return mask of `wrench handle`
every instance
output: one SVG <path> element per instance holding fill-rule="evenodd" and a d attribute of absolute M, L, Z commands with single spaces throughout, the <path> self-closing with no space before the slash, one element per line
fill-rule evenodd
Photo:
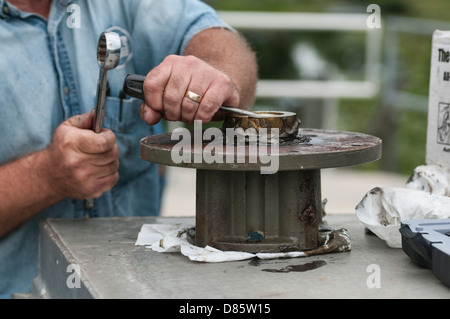
<path fill-rule="evenodd" d="M 105 108 L 107 88 L 108 85 L 107 80 L 107 73 L 108 71 L 101 68 L 100 70 L 99 79 L 97 85 L 97 99 L 95 111 L 94 116 L 93 126 L 92 128 L 94 132 L 99 133 L 101 132 L 105 114 Z"/>
<path fill-rule="evenodd" d="M 124 81 L 123 91 L 126 95 L 143 100 L 145 100 L 143 89 L 143 85 L 145 78 L 145 76 L 136 74 L 131 74 L 127 75 Z"/>

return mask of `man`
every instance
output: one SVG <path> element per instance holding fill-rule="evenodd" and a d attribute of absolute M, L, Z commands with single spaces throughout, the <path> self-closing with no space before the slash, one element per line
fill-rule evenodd
<path fill-rule="evenodd" d="M 206 122 L 221 116 L 217 112 L 220 106 L 245 107 L 253 103 L 257 70 L 254 56 L 244 40 L 219 19 L 212 9 L 198 0 L 104 0 L 100 1 L 36 0 L 0 0 L 0 41 L 2 45 L 0 56 L 0 238 L 0 297 L 9 298 L 12 292 L 28 292 L 32 280 L 37 275 L 38 223 L 43 218 L 74 218 L 149 215 L 158 215 L 158 180 L 156 166 L 139 159 L 139 139 L 154 133 L 155 125 L 162 120 L 192 122 L 197 119 Z M 97 134 L 91 131 L 99 68 L 96 59 L 96 48 L 99 35 L 106 30 L 120 33 L 124 50 L 119 67 L 108 73 L 110 92 L 106 102 L 106 113 L 102 132 Z M 148 74 L 144 84 L 145 102 L 123 96 L 121 90 L 124 78 L 129 73 Z M 94 198 L 94 207 L 86 205 L 88 198 Z"/>

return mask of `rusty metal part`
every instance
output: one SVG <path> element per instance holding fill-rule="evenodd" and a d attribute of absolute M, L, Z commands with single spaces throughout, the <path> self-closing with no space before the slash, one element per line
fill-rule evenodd
<path fill-rule="evenodd" d="M 224 116 L 223 128 L 250 130 L 255 130 L 257 135 L 261 129 L 267 129 L 267 133 L 270 134 L 272 129 L 277 129 L 279 137 L 283 140 L 288 139 L 292 139 L 296 137 L 301 123 L 296 114 L 292 112 L 272 111 L 252 111 L 254 113 L 262 115 L 263 117 L 258 118 L 235 114 L 228 114 Z"/>
<path fill-rule="evenodd" d="M 196 212 L 196 229 L 189 232 L 190 241 L 199 246 L 209 245 L 224 250 L 255 252 L 320 251 L 325 239 L 333 230 L 322 223 L 323 212 L 321 194 L 320 169 L 334 167 L 353 166 L 380 159 L 382 142 L 379 138 L 365 134 L 311 129 L 298 129 L 298 135 L 307 136 L 306 140 L 295 139 L 291 144 L 277 146 L 275 155 L 278 159 L 278 172 L 266 175 L 259 172 L 266 163 L 251 162 L 248 153 L 250 146 L 244 146 L 244 162 L 237 162 L 237 155 L 241 150 L 238 146 L 226 147 L 222 144 L 216 145 L 215 152 L 218 162 L 197 161 L 207 149 L 211 141 L 202 139 L 202 132 L 191 132 L 188 143 L 192 147 L 183 149 L 191 160 L 175 164 L 172 159 L 172 150 L 181 140 L 171 140 L 171 133 L 148 137 L 141 140 L 141 159 L 160 164 L 197 169 Z M 271 153 L 273 145 L 266 152 Z"/>
<path fill-rule="evenodd" d="M 284 171 L 317 169 L 352 166 L 377 160 L 381 157 L 382 147 L 382 140 L 373 136 L 359 133 L 310 129 L 299 129 L 299 135 L 309 137 L 309 142 L 295 143 L 284 145 L 280 145 L 277 152 L 279 161 L 279 171 Z M 215 147 L 215 156 L 222 159 L 211 163 L 195 162 L 195 156 L 202 155 L 210 141 L 202 140 L 203 132 L 191 132 L 190 137 L 191 149 L 184 149 L 190 160 L 177 164 L 172 161 L 172 148 L 182 140 L 180 139 L 172 140 L 172 133 L 167 133 L 141 139 L 140 157 L 150 162 L 166 165 L 199 169 L 216 170 L 249 171 L 258 171 L 266 165 L 258 159 L 255 163 L 251 163 L 248 151 L 249 147 L 244 148 L 245 154 L 241 154 L 244 158 L 244 162 L 238 164 L 237 158 L 239 151 L 239 147 Z M 270 155 L 273 148 L 269 145 L 267 151 Z M 234 161 L 230 162 L 231 157 Z"/>
<path fill-rule="evenodd" d="M 270 175 L 264 175 L 257 172 L 197 170 L 196 211 L 196 218 L 195 237 L 191 238 L 191 242 L 202 247 L 209 245 L 225 251 L 245 251 L 253 253 L 264 252 L 278 252 L 301 251 L 314 249 L 320 246 L 319 226 L 322 221 L 321 212 L 320 170 L 292 171 L 285 171 Z"/>

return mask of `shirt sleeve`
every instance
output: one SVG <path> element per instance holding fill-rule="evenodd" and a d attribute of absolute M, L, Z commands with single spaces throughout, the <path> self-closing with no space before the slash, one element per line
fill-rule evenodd
<path fill-rule="evenodd" d="M 232 27 L 230 26 L 220 18 L 215 10 L 203 2 L 198 0 L 141 0 L 137 6 L 134 17 L 132 30 L 133 44 L 135 55 L 135 67 L 142 72 L 146 72 L 157 65 L 167 56 L 171 54 L 176 54 L 181 55 L 189 41 L 199 32 L 209 28 L 226 28 L 234 31 Z"/>
<path fill-rule="evenodd" d="M 181 28 L 185 30 L 183 37 L 180 48 L 179 53 L 183 53 L 186 46 L 191 39 L 199 32 L 209 28 L 218 27 L 232 29 L 229 25 L 222 21 L 214 10 L 201 1 L 196 1 L 188 0 L 183 2 L 187 3 L 186 4 L 184 14 L 183 16 L 187 19 L 188 23 L 181 23 Z"/>

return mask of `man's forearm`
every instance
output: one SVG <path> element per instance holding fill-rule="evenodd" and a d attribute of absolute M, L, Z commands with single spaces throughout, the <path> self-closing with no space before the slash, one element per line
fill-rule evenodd
<path fill-rule="evenodd" d="M 29 155 L 0 167 L 0 238 L 11 230 L 43 210 L 62 199 L 52 192 L 45 178 L 43 168 L 43 164 L 46 160 L 46 151 L 41 151 Z"/>
<path fill-rule="evenodd" d="M 184 55 L 193 55 L 205 61 L 229 76 L 236 86 L 240 94 L 240 108 L 248 108 L 254 103 L 257 79 L 258 75 L 258 69 L 255 55 L 243 37 L 229 30 L 217 28 L 213 28 L 202 31 L 193 38 L 186 47 Z"/>

